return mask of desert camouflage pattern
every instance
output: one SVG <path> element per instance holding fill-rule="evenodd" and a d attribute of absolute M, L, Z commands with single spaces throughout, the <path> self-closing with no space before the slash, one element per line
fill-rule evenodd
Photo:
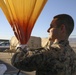
<path fill-rule="evenodd" d="M 13 57 L 12 58 L 11 63 L 12 61 L 12 65 L 21 70 L 28 71 L 36 71 L 36 75 L 76 75 L 76 55 L 75 53 L 69 45 L 69 42 L 67 41 L 63 41 L 62 39 L 62 41 L 55 43 L 54 43 L 50 46 L 45 48 L 35 49 L 37 50 L 32 50 L 28 51 L 25 53 L 22 51 L 15 53 Z"/>

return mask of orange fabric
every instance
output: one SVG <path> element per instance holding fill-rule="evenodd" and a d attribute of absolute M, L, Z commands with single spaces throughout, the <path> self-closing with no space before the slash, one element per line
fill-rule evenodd
<path fill-rule="evenodd" d="M 28 41 L 30 37 L 31 33 L 32 30 L 39 15 L 47 1 L 48 0 L 0 0 L 0 4 L 2 9 L 4 13 L 7 18 L 7 20 L 8 20 L 10 24 L 13 29 L 15 35 L 21 44 L 26 44 Z"/>

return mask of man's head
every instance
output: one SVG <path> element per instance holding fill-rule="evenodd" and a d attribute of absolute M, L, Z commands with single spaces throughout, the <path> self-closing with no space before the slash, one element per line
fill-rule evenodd
<path fill-rule="evenodd" d="M 50 25 L 50 28 L 48 29 L 49 35 L 49 39 L 53 41 L 56 39 L 60 40 L 64 40 L 69 37 L 69 36 L 72 32 L 74 28 L 74 22 L 73 18 L 69 15 L 65 14 L 62 14 L 58 15 L 54 16 L 54 17 Z"/>

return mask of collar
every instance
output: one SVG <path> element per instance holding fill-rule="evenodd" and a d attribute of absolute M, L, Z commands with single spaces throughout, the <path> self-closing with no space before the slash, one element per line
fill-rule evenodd
<path fill-rule="evenodd" d="M 69 41 L 67 40 L 62 40 L 60 41 L 52 44 L 60 44 L 65 46 L 69 44 Z"/>

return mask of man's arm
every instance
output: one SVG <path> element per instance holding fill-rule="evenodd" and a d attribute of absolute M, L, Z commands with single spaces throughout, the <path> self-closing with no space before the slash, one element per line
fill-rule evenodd
<path fill-rule="evenodd" d="M 27 71 L 33 71 L 40 67 L 42 67 L 40 66 L 44 63 L 45 59 L 44 53 L 47 51 L 44 49 L 38 49 L 40 50 L 31 51 L 27 51 L 27 53 L 25 53 L 22 51 L 15 53 L 14 56 L 13 56 L 11 61 L 13 66 L 14 66 L 19 69 Z"/>

